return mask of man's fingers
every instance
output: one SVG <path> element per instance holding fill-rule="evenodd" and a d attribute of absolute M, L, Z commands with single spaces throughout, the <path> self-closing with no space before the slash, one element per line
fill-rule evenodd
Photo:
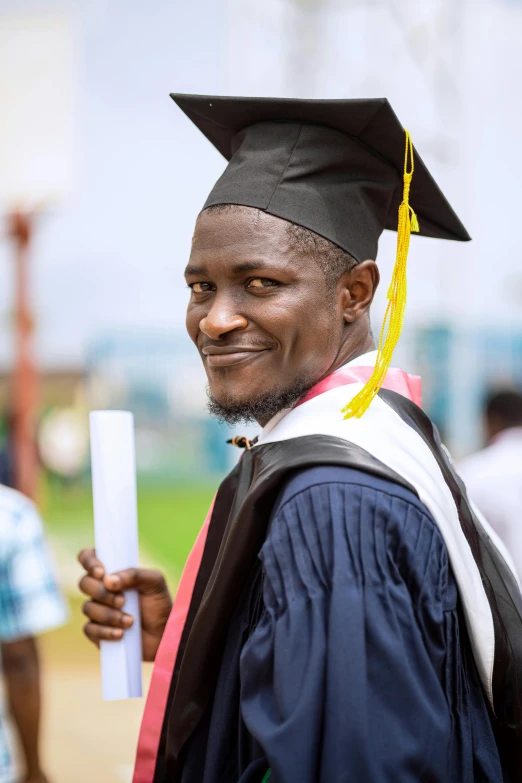
<path fill-rule="evenodd" d="M 98 646 L 100 641 L 116 641 L 122 638 L 123 634 L 123 629 L 119 628 L 109 627 L 90 622 L 88 622 L 83 629 L 87 638 Z"/>
<path fill-rule="evenodd" d="M 142 594 L 151 594 L 165 592 L 167 589 L 166 583 L 162 573 L 158 571 L 136 568 L 129 568 L 104 577 L 103 581 L 108 590 L 119 591 L 135 588 Z"/>
<path fill-rule="evenodd" d="M 118 592 L 113 592 L 107 589 L 102 581 L 91 576 L 85 575 L 79 580 L 79 589 L 88 596 L 98 602 L 113 607 L 120 608 L 124 605 L 125 599 L 122 593 Z"/>
<path fill-rule="evenodd" d="M 105 573 L 105 570 L 102 564 L 98 559 L 93 548 L 85 548 L 87 549 L 82 549 L 78 555 L 78 560 L 85 570 L 92 576 L 98 579 L 102 579 Z"/>
<path fill-rule="evenodd" d="M 101 625 L 127 629 L 132 625 L 133 621 L 132 616 L 115 609 L 110 608 L 101 604 L 91 601 L 83 603 L 82 611 L 90 620 Z"/>

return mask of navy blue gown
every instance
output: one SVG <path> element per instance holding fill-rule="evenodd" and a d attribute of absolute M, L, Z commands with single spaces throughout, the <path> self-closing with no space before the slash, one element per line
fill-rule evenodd
<path fill-rule="evenodd" d="M 497 783 L 504 780 L 487 704 L 472 657 L 444 541 L 428 511 L 410 491 L 396 484 L 346 467 L 320 467 L 298 473 L 285 485 L 272 514 L 267 538 L 231 622 L 214 698 L 183 752 L 182 783 L 259 783 L 270 767 L 269 783 Z"/>

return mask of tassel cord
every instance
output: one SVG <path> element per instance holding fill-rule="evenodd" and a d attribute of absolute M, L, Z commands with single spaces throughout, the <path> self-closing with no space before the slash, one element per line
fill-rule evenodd
<path fill-rule="evenodd" d="M 358 394 L 342 410 L 345 419 L 355 417 L 360 418 L 368 408 L 382 386 L 391 363 L 393 353 L 398 342 L 403 328 L 407 296 L 407 261 L 411 232 L 419 232 L 419 226 L 416 214 L 409 202 L 410 190 L 414 169 L 413 146 L 409 132 L 405 131 L 406 136 L 403 181 L 403 197 L 398 212 L 397 243 L 396 258 L 391 281 L 387 294 L 388 301 L 380 333 L 375 368 L 370 378 Z"/>

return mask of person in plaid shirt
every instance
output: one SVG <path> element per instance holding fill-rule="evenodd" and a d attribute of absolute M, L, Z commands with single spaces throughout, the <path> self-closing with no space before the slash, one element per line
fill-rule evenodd
<path fill-rule="evenodd" d="M 19 780 L 10 751 L 6 727 L 6 718 L 9 713 L 18 732 L 25 763 L 25 783 L 46 783 L 47 779 L 41 768 L 38 745 L 40 717 L 40 693 L 39 670 L 36 635 L 65 623 L 67 613 L 66 606 L 56 582 L 52 558 L 46 543 L 41 520 L 32 502 L 16 491 L 0 484 L 0 636 L 1 664 L 5 687 L 4 696 L 0 696 L 0 783 L 14 783 Z"/>

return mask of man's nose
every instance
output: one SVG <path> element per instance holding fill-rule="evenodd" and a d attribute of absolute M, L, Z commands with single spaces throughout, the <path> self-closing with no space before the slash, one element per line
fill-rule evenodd
<path fill-rule="evenodd" d="M 221 298 L 216 298 L 208 314 L 200 321 L 199 326 L 200 330 L 208 337 L 213 340 L 219 340 L 225 335 L 233 331 L 247 328 L 248 323 L 247 319 L 238 313 L 231 302 L 227 302 Z"/>

